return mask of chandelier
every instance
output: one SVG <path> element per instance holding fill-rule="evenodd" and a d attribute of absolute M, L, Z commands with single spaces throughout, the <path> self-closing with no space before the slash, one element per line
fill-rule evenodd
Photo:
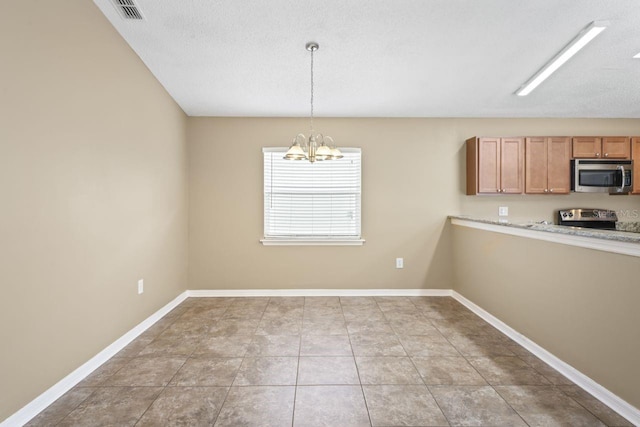
<path fill-rule="evenodd" d="M 283 158 L 289 160 L 307 160 L 312 163 L 316 161 L 341 159 L 343 155 L 335 145 L 333 139 L 320 133 L 314 133 L 313 125 L 314 109 L 314 60 L 314 52 L 319 49 L 319 45 L 313 41 L 306 44 L 306 49 L 310 52 L 311 58 L 311 67 L 310 126 L 310 130 L 308 138 L 300 132 L 293 140 L 292 144 Z"/>

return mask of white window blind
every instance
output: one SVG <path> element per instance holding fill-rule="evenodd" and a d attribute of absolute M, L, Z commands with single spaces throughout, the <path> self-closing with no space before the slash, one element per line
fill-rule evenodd
<path fill-rule="evenodd" d="M 265 239 L 291 238 L 348 239 L 359 239 L 361 232 L 361 149 L 346 149 L 341 148 L 344 157 L 338 160 L 310 162 L 286 160 L 282 159 L 288 148 L 263 148 L 264 162 L 264 231 Z"/>

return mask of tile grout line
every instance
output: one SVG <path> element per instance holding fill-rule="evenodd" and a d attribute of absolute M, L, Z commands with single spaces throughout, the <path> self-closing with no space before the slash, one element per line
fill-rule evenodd
<path fill-rule="evenodd" d="M 605 425 L 607 425 L 603 419 L 602 419 L 596 414 L 580 402 L 568 394 L 558 386 L 556 386 L 557 389 L 566 396 L 570 398 L 571 399 L 590 413 L 597 419 Z M 612 412 L 620 417 L 626 421 L 629 422 L 628 420 L 621 415 L 609 408 Z M 580 387 L 575 385 L 570 385 L 573 387 Z M 603 403 L 598 400 L 598 402 L 602 403 L 604 406 L 604 403 Z"/>
<path fill-rule="evenodd" d="M 295 382 L 293 403 L 292 416 L 291 426 L 293 427 L 295 424 L 295 411 L 297 395 L 300 367 L 301 348 L 302 344 L 302 339 L 304 327 L 304 318 L 306 301 L 306 297 L 303 297 L 302 317 L 300 323 L 299 349 L 298 354 L 296 372 L 296 378 Z"/>
<path fill-rule="evenodd" d="M 601 422 L 606 425 L 606 423 L 596 414 L 584 405 L 575 399 L 559 387 L 564 385 L 562 384 L 557 384 L 548 377 L 525 359 L 516 354 L 516 356 L 525 362 L 529 366 L 541 375 L 548 381 L 550 382 L 550 386 L 556 389 L 564 395 L 580 406 L 592 415 Z M 564 386 L 576 386 L 573 382 L 572 384 L 567 384 Z M 544 361 L 540 360 L 541 362 L 548 366 Z M 523 347 L 516 343 L 515 343 L 516 346 Z M 531 356 L 536 358 L 538 357 L 532 354 Z M 613 411 L 616 414 L 620 416 L 617 412 Z M 558 374 L 563 375 L 559 371 Z M 552 367 L 549 368 L 553 369 Z M 565 378 L 563 374 L 564 379 Z"/>
<path fill-rule="evenodd" d="M 467 358 L 467 356 L 462 353 L 449 339 L 440 329 L 435 323 L 434 326 L 450 345 L 455 348 L 460 355 L 473 370 L 485 381 L 486 385 L 490 387 L 497 393 L 497 392 L 489 382 L 477 369 Z M 515 411 L 509 404 L 510 408 Z M 522 417 L 516 412 L 521 419 Z"/>
<path fill-rule="evenodd" d="M 140 422 L 149 409 L 158 398 L 163 394 L 166 389 L 166 386 L 164 386 L 158 395 L 151 401 L 147 407 L 136 421 L 134 424 L 134 427 Z"/>
<path fill-rule="evenodd" d="M 510 408 L 518 415 L 527 426 L 531 426 L 518 411 L 514 408 L 513 407 L 499 392 L 500 391 L 496 390 L 494 386 L 490 384 L 491 387 L 494 391 L 509 407 Z"/>
<path fill-rule="evenodd" d="M 468 359 L 467 356 L 462 353 L 437 326 L 432 323 L 430 318 L 429 320 L 430 322 L 445 339 L 460 355 L 472 368 L 486 383 L 484 387 L 488 386 L 508 405 L 510 409 L 514 411 L 514 412 L 528 427 L 529 425 L 524 419 L 521 414 L 512 407 L 510 403 L 506 401 L 503 397 L 495 388 L 477 369 Z M 427 387 L 431 394 L 431 389 L 429 385 Z M 470 387 L 476 387 L 478 386 L 468 385 Z M 445 384 L 440 386 L 446 386 Z M 445 418 L 449 419 L 445 415 Z"/>
<path fill-rule="evenodd" d="M 344 310 L 340 296 L 339 298 L 339 302 L 342 315 L 345 322 L 345 329 L 347 329 L 347 337 L 348 337 L 354 364 L 356 368 L 356 372 L 358 376 L 358 380 L 361 390 L 362 395 L 370 426 L 373 426 L 372 420 L 364 389 L 360 375 L 359 369 L 354 350 L 353 349 L 353 345 L 351 341 L 351 335 L 348 330 L 346 323 L 346 318 L 344 315 Z M 374 297 L 374 302 L 376 302 L 376 306 L 378 305 Z"/>
<path fill-rule="evenodd" d="M 510 403 L 506 401 L 489 381 L 481 373 L 469 360 L 466 355 L 462 353 L 436 325 L 433 325 L 449 343 L 451 345 L 456 349 L 461 356 L 476 372 L 486 383 L 488 387 L 490 387 L 521 420 L 529 427 L 529 423 L 526 422 L 520 413 L 513 408 Z M 483 322 L 488 324 L 486 321 L 482 320 Z"/>
<path fill-rule="evenodd" d="M 73 408 L 73 409 L 68 412 L 59 421 L 55 423 L 55 427 L 61 424 L 72 412 L 79 408 L 81 404 L 88 400 L 95 392 L 97 390 L 93 390 L 88 396 L 76 405 Z M 29 422 L 33 421 L 39 414 L 31 420 Z M 51 405 L 49 407 L 45 408 L 46 409 L 41 412 L 42 413 L 51 406 Z"/>
<path fill-rule="evenodd" d="M 453 425 L 452 421 L 448 418 L 444 411 L 433 394 L 431 390 L 415 364 L 412 356 L 410 356 L 401 340 L 400 340 L 398 336 L 398 340 L 409 358 L 412 364 L 416 370 L 429 394 L 440 411 L 444 418 L 450 426 Z M 431 321 L 431 320 L 424 316 L 422 310 L 417 307 L 412 299 L 409 300 L 413 305 L 419 312 L 434 328 L 441 335 L 442 335 L 436 327 Z"/>
<path fill-rule="evenodd" d="M 91 393 L 63 417 L 56 425 L 60 425 L 72 412 L 79 408 L 81 404 L 87 401 L 99 388 L 118 387 L 120 386 L 109 386 L 104 384 L 107 383 L 108 379 L 115 375 L 127 365 L 131 360 L 130 360 L 119 368 L 93 388 L 96 388 Z M 178 318 L 182 317 L 183 313 L 179 315 L 176 315 L 174 319 L 153 338 L 150 342 L 134 355 L 127 359 L 133 359 L 139 357 L 139 353 L 156 340 L 158 336 L 168 329 L 172 324 L 176 322 Z M 167 387 L 163 385 L 162 390 L 150 404 L 136 421 L 135 426 L 148 410 L 151 406 L 164 391 Z M 108 362 L 113 360 L 116 356 L 116 354 L 100 366 L 100 367 L 104 366 Z M 77 384 L 74 388 L 79 386 Z M 172 310 L 173 312 L 177 307 Z M 151 387 L 157 387 L 155 386 L 148 386 Z M 167 316 L 170 312 L 164 316 Z"/>
<path fill-rule="evenodd" d="M 233 380 L 232 380 L 231 384 L 227 389 L 227 393 L 226 391 L 225 396 L 220 405 L 220 407 L 215 415 L 215 417 L 213 420 L 212 426 L 214 426 L 217 421 L 221 411 L 225 404 L 230 392 L 233 381 L 235 381 L 235 376 Z M 220 317 L 220 318 L 215 321 L 221 320 L 233 303 L 236 299 L 233 299 L 230 304 L 226 306 L 224 311 Z M 212 326 L 213 328 L 213 325 L 208 329 L 208 333 L 210 330 Z M 244 355 L 243 357 L 243 362 L 244 360 Z M 245 349 L 245 353 L 246 355 L 246 351 Z M 237 372 L 236 375 L 237 377 Z"/>
<path fill-rule="evenodd" d="M 163 388 L 163 389 L 158 395 L 145 410 L 141 416 L 139 418 L 134 425 L 134 426 L 138 424 L 139 423 L 150 408 L 166 390 L 167 388 L 176 377 L 180 371 L 186 364 L 188 360 L 193 358 L 193 355 L 199 347 L 200 346 L 195 346 L 193 350 L 191 352 L 185 359 L 181 366 L 179 367 L 171 378 Z M 227 305 L 225 309 L 219 318 L 215 319 L 215 323 L 216 322 L 221 319 L 224 314 L 228 309 L 231 304 Z M 187 310 L 179 316 L 177 316 L 178 318 L 174 320 L 171 324 L 172 325 L 180 318 L 181 318 L 185 315 L 188 310 L 188 308 Z M 219 411 L 218 411 L 214 420 L 214 424 L 217 418 Z M 207 328 L 207 332 L 211 331 L 210 330 L 211 326 Z M 225 397 L 225 401 L 228 394 L 228 392 L 229 388 Z M 199 318 L 197 315 L 194 317 Z M 222 406 L 221 404 L 220 408 L 221 410 Z M 168 327 L 164 329 L 168 329 Z M 141 350 L 142 351 L 145 349 Z"/>

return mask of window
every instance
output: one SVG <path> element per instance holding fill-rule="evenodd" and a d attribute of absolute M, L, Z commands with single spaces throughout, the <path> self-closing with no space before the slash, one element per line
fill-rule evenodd
<path fill-rule="evenodd" d="M 264 148 L 264 235 L 263 244 L 362 244 L 361 231 L 361 149 L 341 149 L 344 157 L 338 160 L 310 162 L 286 160 L 282 159 L 288 148 Z"/>

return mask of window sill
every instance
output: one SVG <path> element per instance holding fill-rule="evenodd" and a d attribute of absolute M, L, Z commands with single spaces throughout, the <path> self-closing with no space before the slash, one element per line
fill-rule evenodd
<path fill-rule="evenodd" d="M 264 238 L 259 241 L 266 246 L 310 246 L 360 246 L 365 243 L 365 239 L 322 239 L 304 238 L 284 239 L 286 238 L 278 239 L 266 239 Z"/>

